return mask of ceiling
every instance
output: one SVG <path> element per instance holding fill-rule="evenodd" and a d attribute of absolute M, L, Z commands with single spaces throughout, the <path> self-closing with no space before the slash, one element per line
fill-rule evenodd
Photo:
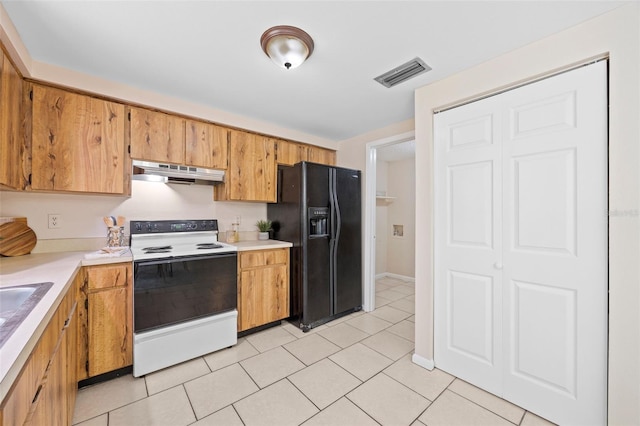
<path fill-rule="evenodd" d="M 376 160 L 379 161 L 392 162 L 405 160 L 415 158 L 415 140 L 414 140 L 404 142 L 386 146 L 376 149 Z"/>
<path fill-rule="evenodd" d="M 395 123 L 413 118 L 415 89 L 611 10 L 625 2 L 602 1 L 283 1 L 41 1 L 1 1 L 34 61 L 51 64 L 288 128 L 331 141 L 340 141 Z M 293 70 L 278 69 L 262 52 L 259 41 L 262 33 L 273 25 L 292 25 L 305 29 L 315 40 L 315 50 L 306 63 Z M 421 57 L 434 70 L 389 89 L 374 81 L 375 77 L 415 57 Z"/>

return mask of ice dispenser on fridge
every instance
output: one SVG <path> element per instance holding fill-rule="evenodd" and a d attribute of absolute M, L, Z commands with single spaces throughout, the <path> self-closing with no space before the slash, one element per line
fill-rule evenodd
<path fill-rule="evenodd" d="M 320 237 L 324 237 L 328 236 L 328 227 L 329 207 L 308 207 L 309 233 L 309 238 Z"/>

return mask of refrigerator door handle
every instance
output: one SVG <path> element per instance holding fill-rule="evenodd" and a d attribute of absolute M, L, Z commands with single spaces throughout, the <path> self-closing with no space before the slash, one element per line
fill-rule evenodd
<path fill-rule="evenodd" d="M 336 272 L 335 270 L 337 249 L 336 248 L 336 220 L 335 222 L 336 213 L 335 209 L 336 205 L 335 201 L 336 197 L 335 190 L 335 180 L 333 174 L 333 169 L 329 169 L 328 177 L 329 191 L 330 215 L 329 222 L 330 220 L 330 237 L 329 260 L 330 263 L 329 268 L 330 273 L 329 275 L 331 292 L 331 314 L 335 313 L 335 307 L 336 303 L 335 294 Z"/>
<path fill-rule="evenodd" d="M 337 265 L 338 246 L 340 242 L 341 224 L 341 214 L 337 194 L 337 173 L 336 169 L 331 169 L 332 185 L 331 183 L 332 191 L 332 201 L 334 214 L 333 216 L 335 224 L 333 238 L 334 242 L 331 263 L 332 261 L 332 274 L 333 314 L 335 314 L 337 310 L 337 296 L 336 298 L 338 284 L 337 279 L 338 276 Z"/>

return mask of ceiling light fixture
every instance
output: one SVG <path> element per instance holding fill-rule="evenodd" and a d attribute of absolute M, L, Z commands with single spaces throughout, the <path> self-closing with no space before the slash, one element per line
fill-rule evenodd
<path fill-rule="evenodd" d="M 271 60 L 279 66 L 288 69 L 292 69 L 297 67 L 303 63 L 312 53 L 314 49 L 314 42 L 310 35 L 304 31 L 296 27 L 283 25 L 270 28 L 263 33 L 260 40 L 262 49 Z"/>

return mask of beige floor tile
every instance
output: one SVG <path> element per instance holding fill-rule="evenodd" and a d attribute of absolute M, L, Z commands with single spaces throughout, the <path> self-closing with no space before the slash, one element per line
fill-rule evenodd
<path fill-rule="evenodd" d="M 240 364 L 257 384 L 261 388 L 268 386 L 305 367 L 305 365 L 282 347 L 276 348 L 240 362 Z"/>
<path fill-rule="evenodd" d="M 418 420 L 417 420 L 410 425 L 412 426 L 426 426 L 426 425 Z"/>
<path fill-rule="evenodd" d="M 347 315 L 334 319 L 329 322 L 325 323 L 324 326 L 331 327 L 335 326 L 349 320 L 360 316 L 364 314 L 365 314 L 365 312 L 361 310 L 359 311 L 353 312 Z"/>
<path fill-rule="evenodd" d="M 392 360 L 365 346 L 360 343 L 357 343 L 329 357 L 332 360 L 362 381 L 367 380 L 391 364 Z"/>
<path fill-rule="evenodd" d="M 383 282 L 377 281 L 375 284 L 375 289 L 376 293 L 387 290 L 394 287 L 394 286 L 388 284 Z"/>
<path fill-rule="evenodd" d="M 108 414 L 106 413 L 101 415 L 77 424 L 77 426 L 108 426 Z"/>
<path fill-rule="evenodd" d="M 394 301 L 401 299 L 407 296 L 407 294 L 404 294 L 395 290 L 395 286 L 394 288 L 377 293 L 377 296 L 379 296 L 389 300 L 393 302 Z"/>
<path fill-rule="evenodd" d="M 374 350 L 393 360 L 398 360 L 408 353 L 413 351 L 414 347 L 414 343 L 399 336 L 384 330 L 364 340 L 361 343 Z"/>
<path fill-rule="evenodd" d="M 415 315 L 411 315 L 410 317 L 406 318 L 406 320 L 411 322 L 415 323 Z"/>
<path fill-rule="evenodd" d="M 399 285 L 403 283 L 403 281 L 399 279 L 391 277 L 384 277 L 376 280 L 376 282 L 379 282 L 393 286 L 395 286 Z"/>
<path fill-rule="evenodd" d="M 362 382 L 327 358 L 288 377 L 289 380 L 308 398 L 318 407 L 321 409 L 325 408 L 362 383 Z"/>
<path fill-rule="evenodd" d="M 187 425 L 193 423 L 196 419 L 183 386 L 177 386 L 168 390 L 156 394 L 149 397 L 110 412 L 109 415 L 109 426 L 129 426 L 133 425 L 140 426 L 174 426 Z"/>
<path fill-rule="evenodd" d="M 381 306 L 369 314 L 372 315 L 394 324 L 407 318 L 412 315 L 404 311 L 394 308 L 390 306 Z"/>
<path fill-rule="evenodd" d="M 198 420 L 257 391 L 258 387 L 240 365 L 234 364 L 186 383 L 184 385 Z"/>
<path fill-rule="evenodd" d="M 145 378 L 149 395 L 152 395 L 209 373 L 211 372 L 203 358 L 197 358 L 180 364 L 146 375 Z"/>
<path fill-rule="evenodd" d="M 284 348 L 305 364 L 310 365 L 342 349 L 338 346 L 319 335 L 311 335 L 284 345 Z"/>
<path fill-rule="evenodd" d="M 399 336 L 404 338 L 413 342 L 415 341 L 415 324 L 416 323 L 404 320 L 388 328 L 387 331 L 398 335 Z"/>
<path fill-rule="evenodd" d="M 347 395 L 348 398 L 377 421 L 383 425 L 409 425 L 416 420 L 421 413 L 429 406 L 430 402 L 415 392 L 397 382 L 384 374 L 379 374 L 356 389 Z"/>
<path fill-rule="evenodd" d="M 414 295 L 410 295 L 404 298 L 403 300 L 405 300 L 413 302 L 415 305 L 415 293 Z"/>
<path fill-rule="evenodd" d="M 387 328 L 393 324 L 381 319 L 370 314 L 366 314 L 350 320 L 345 323 L 363 331 L 370 334 L 374 334 Z"/>
<path fill-rule="evenodd" d="M 385 298 L 376 294 L 375 299 L 375 303 L 376 309 L 382 306 L 383 306 L 387 305 L 391 303 L 391 300 Z"/>
<path fill-rule="evenodd" d="M 192 426 L 244 426 L 240 418 L 233 407 L 234 406 L 228 406 L 223 409 L 216 412 L 202 419 L 197 422 L 192 424 Z"/>
<path fill-rule="evenodd" d="M 447 387 L 454 379 L 454 377 L 438 369 L 429 370 L 417 365 L 411 361 L 411 354 L 408 354 L 384 370 L 383 372 L 399 382 L 417 392 L 426 398 L 432 401 L 436 399 Z"/>
<path fill-rule="evenodd" d="M 506 419 L 514 423 L 519 424 L 523 417 L 525 410 L 509 402 L 457 378 L 449 387 L 448 389 L 476 403 Z"/>
<path fill-rule="evenodd" d="M 322 325 L 315 327 L 310 330 L 306 332 L 302 331 L 300 328 L 288 321 L 283 321 L 281 327 L 291 334 L 297 338 L 305 337 L 327 328 L 327 325 Z"/>
<path fill-rule="evenodd" d="M 333 343 L 343 348 L 350 346 L 369 336 L 369 334 L 364 332 L 345 323 L 344 323 L 322 330 L 319 334 Z"/>
<path fill-rule="evenodd" d="M 346 398 L 341 398 L 333 404 L 316 415 L 303 424 L 303 426 L 344 426 L 348 425 L 359 426 L 378 426 L 378 423 L 360 409 L 354 404 Z"/>
<path fill-rule="evenodd" d="M 147 397 L 147 392 L 144 378 L 135 378 L 131 375 L 127 375 L 122 377 L 81 389 L 77 395 L 76 405 L 73 420 L 74 424 L 90 419 L 102 414 Z"/>
<path fill-rule="evenodd" d="M 298 390 L 291 384 L 288 380 L 284 379 L 234 404 L 236 410 L 246 426 L 279 426 L 298 425 L 317 413 L 318 409 Z"/>
<path fill-rule="evenodd" d="M 420 421 L 430 426 L 473 426 L 480 425 L 503 426 L 513 426 L 513 424 L 491 412 L 464 398 L 446 389 L 419 418 Z"/>
<path fill-rule="evenodd" d="M 259 354 L 258 350 L 251 345 L 246 339 L 238 342 L 235 346 L 218 351 L 207 355 L 203 357 L 209 368 L 213 371 L 226 367 L 255 355 Z"/>
<path fill-rule="evenodd" d="M 411 296 L 410 296 L 405 297 L 405 298 L 391 302 L 390 301 L 389 306 L 405 311 L 412 314 L 415 314 L 415 301 L 409 299 L 413 297 Z"/>
<path fill-rule="evenodd" d="M 413 284 L 405 284 L 407 283 L 400 285 L 392 288 L 393 291 L 404 294 L 406 296 L 412 295 L 415 294 L 415 288 Z"/>
<path fill-rule="evenodd" d="M 247 336 L 246 338 L 259 352 L 265 352 L 281 345 L 294 341 L 297 338 L 283 328 L 279 326 L 277 327 L 273 327 L 263 331 Z"/>
<path fill-rule="evenodd" d="M 522 418 L 521 426 L 555 426 L 555 423 L 550 422 L 530 412 L 526 412 L 523 419 Z"/>

